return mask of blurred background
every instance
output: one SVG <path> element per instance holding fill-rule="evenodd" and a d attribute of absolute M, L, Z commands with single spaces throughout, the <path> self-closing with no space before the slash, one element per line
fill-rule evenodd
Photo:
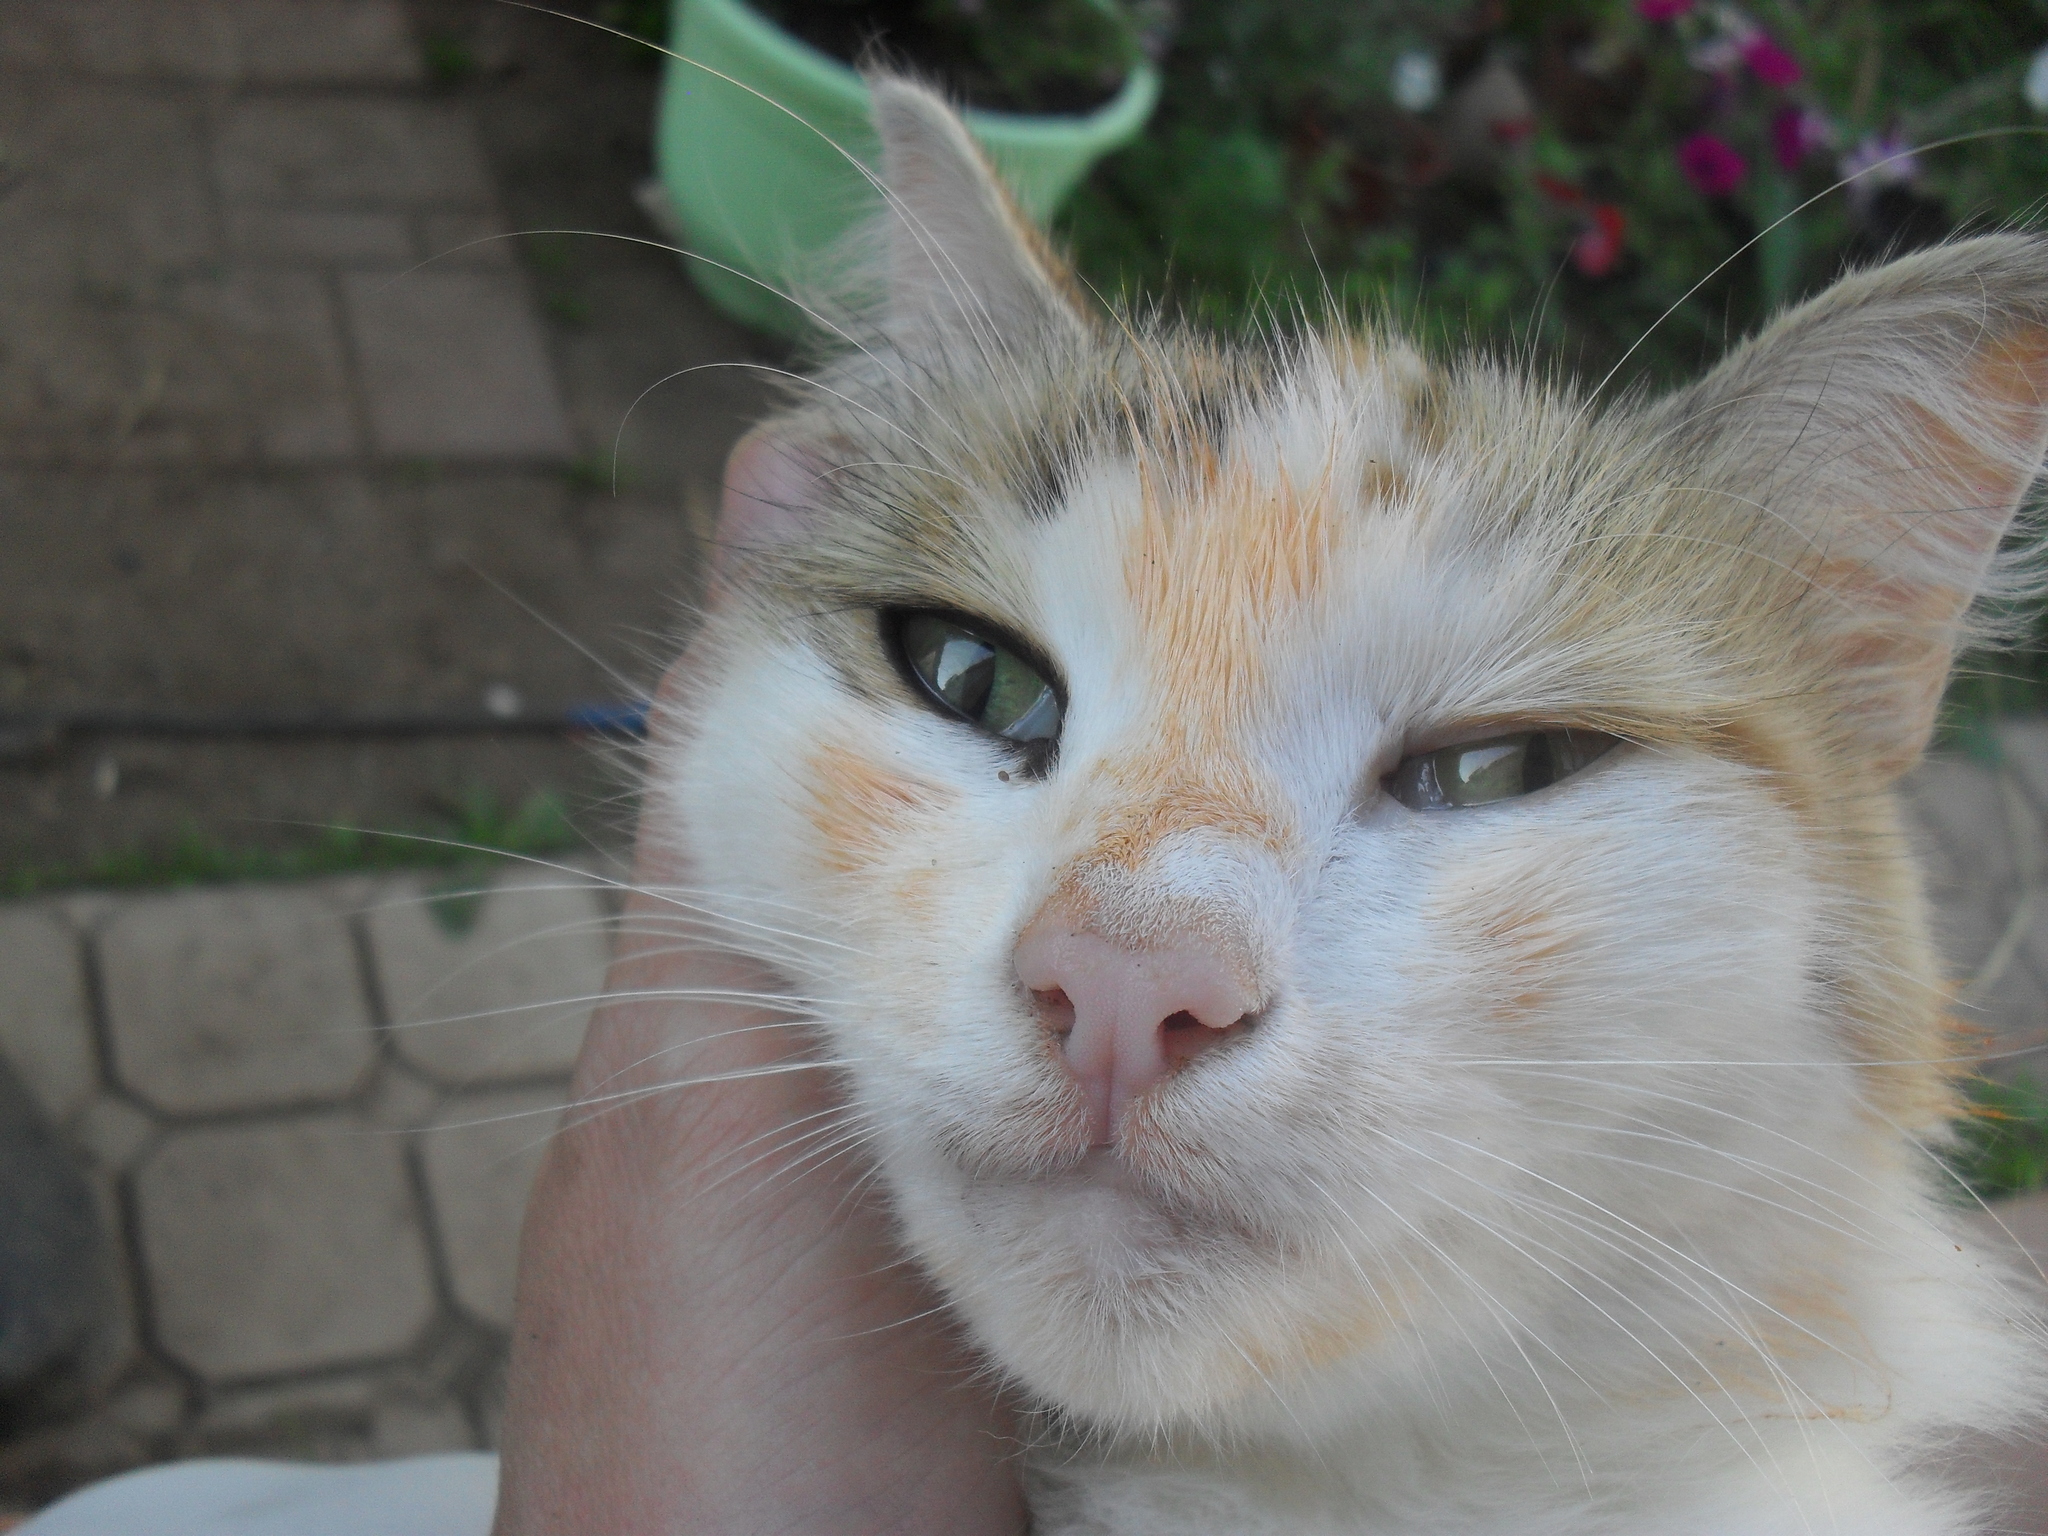
<path fill-rule="evenodd" d="M 867 207 L 860 182 L 779 112 L 650 46 L 669 40 L 866 152 L 853 61 L 875 49 L 949 85 L 1006 171 L 1104 296 L 1245 328 L 1334 311 L 1388 314 L 1433 345 L 1474 342 L 1621 389 L 1688 377 L 1773 311 L 1858 263 L 1968 230 L 2038 223 L 2048 164 L 2048 0 L 1484 0 L 676 0 L 568 0 L 547 12 L 484 0 L 6 0 L 0 24 L 0 1160 L 20 1188 L 0 1188 L 0 1507 L 28 1508 L 86 1479 L 159 1458 L 217 1451 L 346 1458 L 492 1443 L 519 1208 L 603 964 L 606 889 L 631 838 L 637 711 L 684 632 L 723 454 L 821 336 L 772 290 L 815 277 L 819 252 Z M 2048 1107 L 2027 1056 L 2048 1038 L 2048 650 L 2032 645 L 1971 660 L 1951 697 L 1940 757 L 1913 781 L 1968 1048 L 1986 1053 L 1948 1168 L 2043 1249 Z"/>

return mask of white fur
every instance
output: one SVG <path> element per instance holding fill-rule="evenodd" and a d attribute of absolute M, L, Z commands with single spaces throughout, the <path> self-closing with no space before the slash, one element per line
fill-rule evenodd
<path fill-rule="evenodd" d="M 1880 778 L 1857 790 L 1795 776 L 1682 736 L 1623 747 L 1546 792 L 1450 814 L 1410 812 L 1378 787 L 1403 751 L 1471 736 L 1475 722 L 1570 720 L 1647 695 L 1708 723 L 1743 715 L 1742 681 L 1663 523 L 1602 523 L 1583 510 L 1676 494 L 1646 428 L 1586 436 L 1583 410 L 1480 380 L 1450 432 L 1412 431 L 1413 357 L 1307 343 L 1214 427 L 1219 493 L 1111 441 L 1068 454 L 1057 508 L 1027 513 L 988 466 L 1059 394 L 1079 328 L 1066 319 L 1032 340 L 1027 311 L 1057 301 L 1024 252 L 1000 270 L 1002 327 L 981 322 L 967 272 L 942 268 L 944 301 L 830 377 L 859 409 L 777 429 L 859 474 L 917 471 L 938 511 L 825 485 L 807 510 L 840 564 L 876 561 L 878 592 L 912 581 L 874 552 L 883 515 L 930 538 L 931 603 L 975 607 L 1026 636 L 1061 668 L 1071 701 L 1056 769 L 1042 780 L 893 681 L 870 625 L 738 603 L 713 625 L 708 677 L 673 725 L 649 812 L 689 852 L 729 941 L 757 948 L 813 1007 L 911 1251 L 939 1282 L 994 1366 L 1046 1413 L 1029 1472 L 1041 1531 L 1190 1536 L 1244 1532 L 1935 1536 L 1977 1528 L 1983 1511 L 1912 1467 L 1958 1429 L 2020 1423 L 2048 1381 L 2038 1322 L 2021 1285 L 1952 1233 L 1924 1120 L 1899 1124 L 1870 1068 L 1855 997 L 1919 997 L 1919 914 Z M 1250 956 L 1269 1001 L 1256 1029 L 1163 1084 L 1119 1152 L 1090 1152 L 1071 1130 L 1071 1088 L 1011 969 L 1017 934 L 1077 869 L 1138 928 L 1198 921 Z M 1293 499 L 1322 508 L 1334 532 L 1296 588 L 1257 587 L 1284 564 L 1254 518 L 1242 549 L 1204 545 L 1204 521 Z M 1257 815 L 1261 836 L 1188 815 L 1113 869 L 1090 850 L 1164 795 L 1220 785 Z M 882 834 L 849 856 L 823 800 L 823 752 L 888 785 Z M 1700 584 L 1724 578 L 1732 525 L 1698 523 Z M 2010 500 L 2025 488 L 2043 427 L 2014 426 Z M 1984 533 L 1966 551 L 1929 534 L 1931 555 L 1985 579 Z M 983 400 L 953 353 L 976 350 L 1003 377 Z M 1847 853 L 1829 793 L 1876 831 Z M 1644 553 L 1589 567 L 1593 538 L 1635 539 Z M 1735 421 L 1724 457 L 1769 435 Z M 1174 584 L 1162 609 L 1133 595 L 1152 580 Z M 1930 631 L 1950 645 L 1965 591 Z M 1769 374 L 1769 336 L 1737 382 Z M 1911 940 L 1887 954 L 1875 911 Z M 1789 496 L 1743 536 L 1788 522 Z M 1817 521 L 1788 547 L 1824 546 Z"/>
<path fill-rule="evenodd" d="M 1007 960 L 1016 935 L 1102 814 L 1093 766 L 1162 729 L 1125 608 L 1116 538 L 1133 502 L 1128 475 L 1107 464 L 1080 484 L 1068 515 L 1025 533 L 1016 603 L 1066 670 L 1073 701 L 1060 770 L 1045 783 L 999 782 L 990 745 L 904 697 L 879 707 L 849 699 L 797 637 L 737 661 L 709 695 L 665 787 L 689 848 L 737 913 L 766 900 L 834 915 L 824 943 L 777 955 L 800 994 L 838 1000 L 822 1020 L 889 1178 L 909 1245 L 941 1280 L 988 1351 L 1024 1388 L 1069 1412 L 1090 1447 L 1047 1449 L 1042 1473 L 1077 1532 L 1325 1531 L 1932 1532 L 1958 1528 L 1952 1502 L 1896 1479 L 1924 1424 L 2000 1415 L 2025 1390 L 2023 1338 L 1998 1280 L 1954 1243 L 1921 1189 L 1935 1174 L 1872 1130 L 1811 972 L 1840 929 L 1796 823 L 1757 774 L 1692 751 L 1625 748 L 1550 793 L 1462 813 L 1419 816 L 1372 791 L 1372 770 L 1406 734 L 1494 711 L 1502 677 L 1531 670 L 1514 576 L 1421 544 L 1402 520 L 1367 526 L 1332 586 L 1348 600 L 1275 622 L 1265 658 L 1273 693 L 1245 736 L 1300 837 L 1285 860 L 1189 832 L 1157 853 L 1145 878 L 1228 909 L 1267 961 L 1283 1001 L 1241 1051 L 1168 1086 L 1158 1116 L 1201 1156 L 1145 1170 L 1136 1193 L 1086 1163 L 1048 1170 L 984 1134 L 1057 1090 Z M 844 738 L 951 797 L 945 824 L 886 856 L 892 874 L 934 873 L 944 924 L 904 926 L 871 886 L 858 906 L 825 869 L 794 767 L 817 741 Z M 1486 1018 L 1488 958 L 1442 926 L 1468 890 L 1518 884 L 1575 948 L 1570 975 L 1527 1030 Z M 1261 1377 L 1247 1346 L 1280 1357 L 1301 1318 L 1379 1320 L 1379 1334 L 1333 1363 Z M 1774 1291 L 1838 1284 L 1826 1321 L 1782 1315 Z M 1274 442 L 1343 440 L 1356 416 L 1267 427 Z"/>

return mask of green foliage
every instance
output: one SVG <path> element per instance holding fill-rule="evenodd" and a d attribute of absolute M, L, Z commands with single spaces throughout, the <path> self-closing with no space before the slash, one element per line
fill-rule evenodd
<path fill-rule="evenodd" d="M 605 25 L 648 43 L 666 44 L 668 35 L 669 0 L 607 0 L 598 8 L 597 19 Z"/>
<path fill-rule="evenodd" d="M 457 86 L 474 77 L 478 68 L 475 56 L 464 41 L 448 34 L 428 34 L 422 41 L 422 57 L 433 84 L 446 88 Z"/>
<path fill-rule="evenodd" d="M 1968 1111 L 1957 1124 L 1958 1141 L 1950 1156 L 1950 1165 L 1973 1193 L 1987 1199 L 2028 1193 L 2048 1187 L 2048 1092 L 2024 1073 L 2009 1083 L 1980 1078 L 1970 1085 Z"/>
<path fill-rule="evenodd" d="M 341 827 L 321 828 L 284 847 L 233 846 L 188 827 L 166 847 L 133 849 L 76 866 L 22 865 L 0 875 L 0 896 L 21 897 L 74 888 L 174 887 L 241 881 L 298 879 L 331 874 L 410 868 L 436 868 L 463 875 L 486 868 L 502 856 L 544 856 L 574 846 L 576 837 L 558 796 L 542 791 L 509 809 L 488 791 L 475 790 L 447 804 L 434 821 L 411 831 L 378 831 Z"/>
<path fill-rule="evenodd" d="M 941 80 L 970 105 L 994 110 L 1048 113 L 1084 112 L 1115 96 L 1143 52 L 1160 0 L 899 0 L 749 0 L 754 7 L 804 41 L 841 60 L 856 63 L 875 50 Z"/>
<path fill-rule="evenodd" d="M 592 314 L 592 307 L 588 299 L 579 294 L 560 290 L 547 292 L 542 299 L 543 310 L 552 318 L 566 325 L 580 326 L 588 324 Z"/>
<path fill-rule="evenodd" d="M 1129 11 L 1112 0 L 927 0 L 921 8 L 926 24 L 957 39 L 958 48 L 972 55 L 993 80 L 1000 95 L 1022 104 L 1044 99 L 1049 91 L 1058 92 L 1063 82 L 1074 82 L 1083 96 L 1114 94 L 1139 58 L 1138 29 Z"/>
<path fill-rule="evenodd" d="M 1847 261 L 1948 228 L 2028 217 L 2048 184 L 2048 151 L 2018 91 L 2026 58 L 2048 40 L 2048 6 L 1905 0 L 1757 0 L 1752 20 L 1804 70 L 1799 82 L 1778 88 L 1741 65 L 1715 75 L 1693 62 L 1724 12 L 1701 4 L 1675 23 L 1646 21 L 1631 0 L 1517 0 L 1469 9 L 1421 0 L 1186 0 L 1159 113 L 1142 141 L 1101 166 L 1064 220 L 1084 273 L 1101 289 L 1167 299 L 1240 324 L 1331 292 L 1376 299 L 1425 332 L 1536 353 L 1596 375 L 1624 360 L 1623 379 L 1666 380 L 1691 373 L 1780 305 L 1827 284 Z M 1929 153 L 1912 185 L 1881 211 L 1832 187 L 1840 158 L 1874 136 L 1896 133 L 1911 142 L 2016 125 L 2028 131 Z M 1707 128 L 1742 156 L 1748 173 L 1728 195 L 1705 196 L 1680 168 L 1678 145 Z M 1836 137 L 1784 171 L 1773 153 L 1772 121 L 1787 107 L 1812 108 Z M 1441 100 L 1415 112 L 1393 100 L 1397 63 L 1409 54 L 1434 62 L 1445 84 Z M 1607 265 L 1572 257 L 1596 204 L 1623 219 L 1619 259 Z M 1488 92 L 1520 91 L 1526 111 L 1487 118 Z M 1772 222 L 1811 198 L 1813 205 L 1767 234 Z M 1485 142 L 1511 128 L 1519 142 Z"/>

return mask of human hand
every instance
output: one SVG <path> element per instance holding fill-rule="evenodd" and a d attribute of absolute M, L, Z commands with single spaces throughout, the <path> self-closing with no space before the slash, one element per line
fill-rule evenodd
<path fill-rule="evenodd" d="M 775 996 L 777 980 L 752 961 L 709 946 L 679 912 L 680 861 L 644 833 L 615 963 L 576 1068 L 575 1100 L 535 1182 L 522 1236 L 495 1536 L 681 1536 L 685 1534 L 1022 1532 L 1026 1522 L 1005 1412 L 928 1287 L 895 1247 L 886 1212 L 861 1187 L 856 1156 L 812 1156 L 837 1108 L 829 1072 L 796 1067 L 809 1038 L 759 998 Z"/>

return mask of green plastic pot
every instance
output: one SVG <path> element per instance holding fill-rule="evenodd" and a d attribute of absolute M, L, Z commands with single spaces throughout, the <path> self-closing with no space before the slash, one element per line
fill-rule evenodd
<path fill-rule="evenodd" d="M 839 148 L 873 169 L 880 159 L 865 86 L 852 69 L 795 38 L 736 0 L 680 0 L 674 11 L 670 47 L 682 57 L 667 59 L 656 133 L 656 171 L 671 220 L 689 253 L 684 262 L 696 284 L 717 307 L 748 325 L 793 336 L 810 322 L 775 290 L 809 287 L 823 275 L 832 251 L 852 229 L 879 213 L 880 197 Z M 1098 159 L 1138 135 L 1157 100 L 1160 78 L 1149 64 L 1140 63 L 1116 98 L 1086 117 L 1037 116 L 971 111 L 963 116 L 1025 211 L 1043 223 Z"/>

